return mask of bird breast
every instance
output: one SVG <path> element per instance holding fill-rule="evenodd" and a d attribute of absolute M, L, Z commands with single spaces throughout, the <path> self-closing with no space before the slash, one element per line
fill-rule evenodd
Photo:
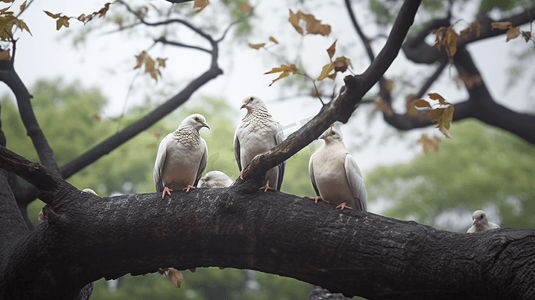
<path fill-rule="evenodd" d="M 173 138 L 171 142 L 168 145 L 166 151 L 166 161 L 174 163 L 166 163 L 162 171 L 162 178 L 163 184 L 171 189 L 181 189 L 194 184 L 198 170 L 200 165 L 199 162 L 202 158 L 204 151 L 199 151 L 202 146 L 200 141 L 200 137 L 197 139 L 182 136 L 179 138 Z M 195 148 L 199 148 L 199 150 L 195 150 Z"/>
<path fill-rule="evenodd" d="M 313 168 L 316 185 L 322 198 L 332 203 L 337 205 L 343 202 L 347 202 L 350 207 L 355 201 L 353 194 L 347 180 L 340 180 L 340 178 L 346 178 L 345 159 L 348 152 L 344 147 L 334 147 L 324 144 L 313 157 Z"/>

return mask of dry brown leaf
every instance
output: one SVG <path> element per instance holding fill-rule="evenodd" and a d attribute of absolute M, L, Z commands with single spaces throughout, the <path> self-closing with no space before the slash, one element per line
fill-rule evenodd
<path fill-rule="evenodd" d="M 323 36 L 327 36 L 330 34 L 331 30 L 331 26 L 326 24 L 321 24 L 321 21 L 316 19 L 314 15 L 310 14 L 306 14 L 302 13 L 302 19 L 306 21 L 307 24 L 306 29 L 307 29 L 307 33 L 312 34 L 318 34 Z"/>
<path fill-rule="evenodd" d="M 254 49 L 258 50 L 266 45 L 264 44 L 266 43 L 253 44 L 249 43 L 249 47 Z"/>
<path fill-rule="evenodd" d="M 242 13 L 246 14 L 250 12 L 252 8 L 248 3 L 245 3 L 241 4 L 239 8 Z"/>
<path fill-rule="evenodd" d="M 200 13 L 209 3 L 209 0 L 195 0 L 194 3 L 194 7 L 193 5 L 194 10 L 196 13 Z"/>
<path fill-rule="evenodd" d="M 374 102 L 376 106 L 376 109 L 382 112 L 386 115 L 390 117 L 391 115 L 392 117 L 394 113 L 390 104 L 383 100 L 382 97 L 378 96 L 377 95 L 374 99 Z"/>
<path fill-rule="evenodd" d="M 98 14 L 99 19 L 100 18 L 105 17 L 106 14 L 109 9 L 109 7 L 111 3 L 109 2 L 108 2 L 97 12 L 92 13 L 95 15 Z"/>
<path fill-rule="evenodd" d="M 476 33 L 476 37 L 479 38 L 481 29 L 481 26 L 478 20 L 476 18 L 476 20 L 472 22 L 470 27 L 472 31 Z"/>
<path fill-rule="evenodd" d="M 282 72 L 279 76 L 279 77 L 273 80 L 269 86 L 270 86 L 275 82 L 278 80 L 288 76 L 291 74 L 295 74 L 299 72 L 299 71 L 295 64 L 286 65 L 282 64 L 281 63 L 281 67 L 275 68 L 263 74 L 270 74 L 275 73 Z"/>
<path fill-rule="evenodd" d="M 4 51 L 0 51 L 0 61 L 9 61 L 11 60 L 10 51 L 8 50 L 2 50 Z"/>
<path fill-rule="evenodd" d="M 182 275 L 181 271 L 177 270 L 176 269 L 171 267 L 171 268 L 168 269 L 168 275 L 175 287 L 180 288 L 183 280 L 183 273 Z"/>
<path fill-rule="evenodd" d="M 526 31 L 522 31 L 522 35 L 525 39 L 526 43 L 531 39 L 531 32 Z"/>
<path fill-rule="evenodd" d="M 349 67 L 353 68 L 350 59 L 345 57 L 346 56 L 340 56 L 342 57 L 337 57 L 334 62 L 334 66 L 335 72 L 345 72 L 348 68 Z"/>
<path fill-rule="evenodd" d="M 433 138 L 429 138 L 426 133 L 422 135 L 422 137 L 416 142 L 423 145 L 423 150 L 424 154 L 428 154 L 429 149 L 434 149 L 436 153 L 439 149 L 439 145 L 438 145 L 441 141 L 442 140 L 438 137 L 434 136 Z"/>
<path fill-rule="evenodd" d="M 92 116 L 90 117 L 96 121 L 101 121 L 101 116 L 97 114 L 95 114 Z"/>
<path fill-rule="evenodd" d="M 520 28 L 518 27 L 513 27 L 508 30 L 507 29 L 506 36 L 507 36 L 506 41 L 507 43 L 510 40 L 517 38 L 519 35 L 520 37 Z"/>
<path fill-rule="evenodd" d="M 161 134 L 161 131 L 158 129 L 150 129 L 146 131 L 152 134 L 153 134 L 158 140 Z"/>
<path fill-rule="evenodd" d="M 462 36 L 465 40 L 468 36 L 470 32 L 471 34 L 471 28 L 469 27 L 465 29 L 460 32 L 461 38 Z"/>
<path fill-rule="evenodd" d="M 303 28 L 301 28 L 299 24 L 299 20 L 301 19 L 302 14 L 303 13 L 299 10 L 295 15 L 291 9 L 288 11 L 290 12 L 290 16 L 288 20 L 292 25 L 295 29 L 296 31 L 302 35 L 304 34 L 304 32 Z"/>
<path fill-rule="evenodd" d="M 44 11 L 47 15 L 54 19 L 56 19 L 60 17 L 61 13 L 53 14 L 47 11 Z"/>
<path fill-rule="evenodd" d="M 332 63 L 327 64 L 322 67 L 322 71 L 320 75 L 318 76 L 317 80 L 320 81 L 328 77 L 334 80 L 335 76 L 334 78 L 330 77 L 329 77 L 332 70 L 334 70 L 335 66 L 334 63 L 330 62 Z M 336 75 L 336 72 L 335 73 Z"/>
<path fill-rule="evenodd" d="M 512 27 L 512 23 L 508 21 L 509 22 L 495 22 L 491 23 L 492 29 L 499 29 L 504 30 L 508 29 Z"/>
<path fill-rule="evenodd" d="M 269 42 L 270 41 L 276 44 L 280 44 L 279 43 L 274 37 L 270 36 L 269 38 Z"/>
<path fill-rule="evenodd" d="M 140 68 L 144 62 L 146 58 L 147 54 L 145 51 L 142 51 L 140 54 L 135 56 L 136 60 L 136 67 L 135 65 L 134 69 Z"/>
<path fill-rule="evenodd" d="M 332 63 L 332 57 L 333 57 L 336 50 L 335 49 L 337 40 L 335 40 L 333 44 L 327 49 L 328 54 L 331 61 Z"/>
<path fill-rule="evenodd" d="M 446 108 L 435 108 L 434 110 L 430 111 L 430 113 L 433 117 L 433 118 L 432 122 L 436 122 L 438 125 L 435 127 L 437 128 L 448 138 L 449 138 L 448 131 L 450 127 L 452 120 L 454 109 L 454 107 L 455 106 L 451 105 Z"/>
<path fill-rule="evenodd" d="M 417 99 L 412 102 L 412 103 L 415 107 L 422 108 L 423 108 L 427 107 L 432 108 L 432 107 L 429 102 L 423 99 Z"/>
<path fill-rule="evenodd" d="M 414 105 L 414 97 L 415 95 L 411 93 L 405 97 L 406 113 L 407 115 L 412 116 L 418 115 L 419 112 Z"/>
<path fill-rule="evenodd" d="M 386 79 L 385 82 L 385 87 L 388 92 L 391 92 L 393 90 L 394 86 L 394 81 L 389 79 Z"/>
<path fill-rule="evenodd" d="M 158 68 L 159 67 L 165 68 L 166 66 L 166 62 L 167 58 L 163 59 L 164 58 L 157 58 L 156 60 L 158 64 Z"/>
<path fill-rule="evenodd" d="M 451 103 L 447 102 L 440 94 L 436 93 L 429 93 L 428 96 L 433 100 L 438 100 L 441 105 L 445 105 L 450 104 L 451 106 Z"/>

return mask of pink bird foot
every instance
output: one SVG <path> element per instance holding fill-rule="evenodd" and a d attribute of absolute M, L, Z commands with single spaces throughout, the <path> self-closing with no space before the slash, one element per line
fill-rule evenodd
<path fill-rule="evenodd" d="M 276 191 L 276 189 L 274 188 L 269 187 L 269 180 L 267 181 L 265 186 L 258 188 L 265 191 L 263 192 L 267 192 L 267 190 Z"/>
<path fill-rule="evenodd" d="M 320 200 L 321 200 L 327 203 L 330 203 L 319 196 L 317 197 L 304 196 L 305 199 L 314 200 L 317 205 L 319 199 Z"/>
<path fill-rule="evenodd" d="M 336 209 L 341 208 L 342 211 L 344 208 L 350 209 L 354 209 L 351 207 L 347 206 L 347 204 L 348 203 L 344 202 L 342 203 L 336 207 Z"/>
<path fill-rule="evenodd" d="M 239 177 L 241 177 L 239 178 L 243 180 L 243 171 L 244 170 L 240 171 Z"/>
<path fill-rule="evenodd" d="M 171 196 L 171 193 L 170 192 L 174 190 L 167 188 L 169 187 L 164 187 L 163 193 L 162 195 L 162 199 L 166 198 L 165 197 L 166 192 L 169 196 Z"/>
<path fill-rule="evenodd" d="M 188 185 L 187 187 L 182 190 L 185 190 L 187 194 L 190 190 L 191 189 L 195 189 L 197 188 L 191 185 Z"/>

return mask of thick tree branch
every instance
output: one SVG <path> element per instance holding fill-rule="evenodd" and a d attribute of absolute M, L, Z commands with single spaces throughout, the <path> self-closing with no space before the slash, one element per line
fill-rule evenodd
<path fill-rule="evenodd" d="M 0 166 L 5 170 L 16 174 L 40 190 L 52 191 L 58 188 L 59 180 L 55 175 L 50 172 L 47 168 L 40 164 L 31 162 L 0 145 Z"/>
<path fill-rule="evenodd" d="M 474 108 L 472 116 L 486 123 L 506 130 L 520 137 L 535 145 L 535 119 L 535 115 L 515 112 L 495 102 L 486 86 L 485 82 L 482 79 L 479 84 L 475 84 L 471 89 L 467 89 L 470 97 L 469 100 L 473 102 Z M 468 50 L 464 47 L 460 47 L 456 53 L 454 62 L 460 74 L 466 74 L 470 76 L 482 77 Z"/>
<path fill-rule="evenodd" d="M 0 230 L 0 251 L 2 251 L 3 246 L 7 244 L 12 239 L 27 233 L 28 228 L 21 212 L 18 208 L 15 198 L 10 188 L 9 177 L 12 174 L 0 168 L 0 211 L 2 214 L 2 230 Z M 0 119 L 0 147 L 5 149 L 6 143 L 6 139 L 2 129 L 2 124 Z"/>
<path fill-rule="evenodd" d="M 181 270 L 196 267 L 218 266 L 251 269 L 291 277 L 351 296 L 356 295 L 376 299 L 532 299 L 535 295 L 535 230 L 515 229 L 501 229 L 472 234 L 464 234 L 438 230 L 410 221 L 401 221 L 364 212 L 336 210 L 332 205 L 324 203 L 315 204 L 311 201 L 278 192 L 265 193 L 253 188 L 246 192 L 247 183 L 229 188 L 173 192 L 171 197 L 163 201 L 157 194 L 141 194 L 104 198 L 81 192 L 60 179 L 60 189 L 54 192 L 40 191 L 40 197 L 49 203 L 43 210 L 46 220 L 23 238 L 15 241 L 2 251 L 0 270 L 6 284 L 0 288 L 0 299 L 71 299 L 85 285 L 102 277 L 110 279 L 129 273 L 136 275 L 155 271 L 160 267 L 174 267 Z M 15 160 L 10 158 L 0 161 L 0 167 L 4 167 L 3 162 Z"/>

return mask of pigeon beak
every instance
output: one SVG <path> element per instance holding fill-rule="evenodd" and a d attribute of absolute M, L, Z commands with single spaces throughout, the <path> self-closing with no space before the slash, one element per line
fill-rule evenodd
<path fill-rule="evenodd" d="M 475 224 L 477 222 L 477 218 L 474 218 L 473 220 L 473 224 Z"/>
<path fill-rule="evenodd" d="M 244 103 L 240 108 L 240 110 L 244 108 L 246 108 L 247 103 Z"/>
<path fill-rule="evenodd" d="M 211 130 L 210 126 L 206 123 L 204 122 L 200 123 L 204 126 L 202 127 L 205 127 L 209 129 L 210 130 Z"/>

